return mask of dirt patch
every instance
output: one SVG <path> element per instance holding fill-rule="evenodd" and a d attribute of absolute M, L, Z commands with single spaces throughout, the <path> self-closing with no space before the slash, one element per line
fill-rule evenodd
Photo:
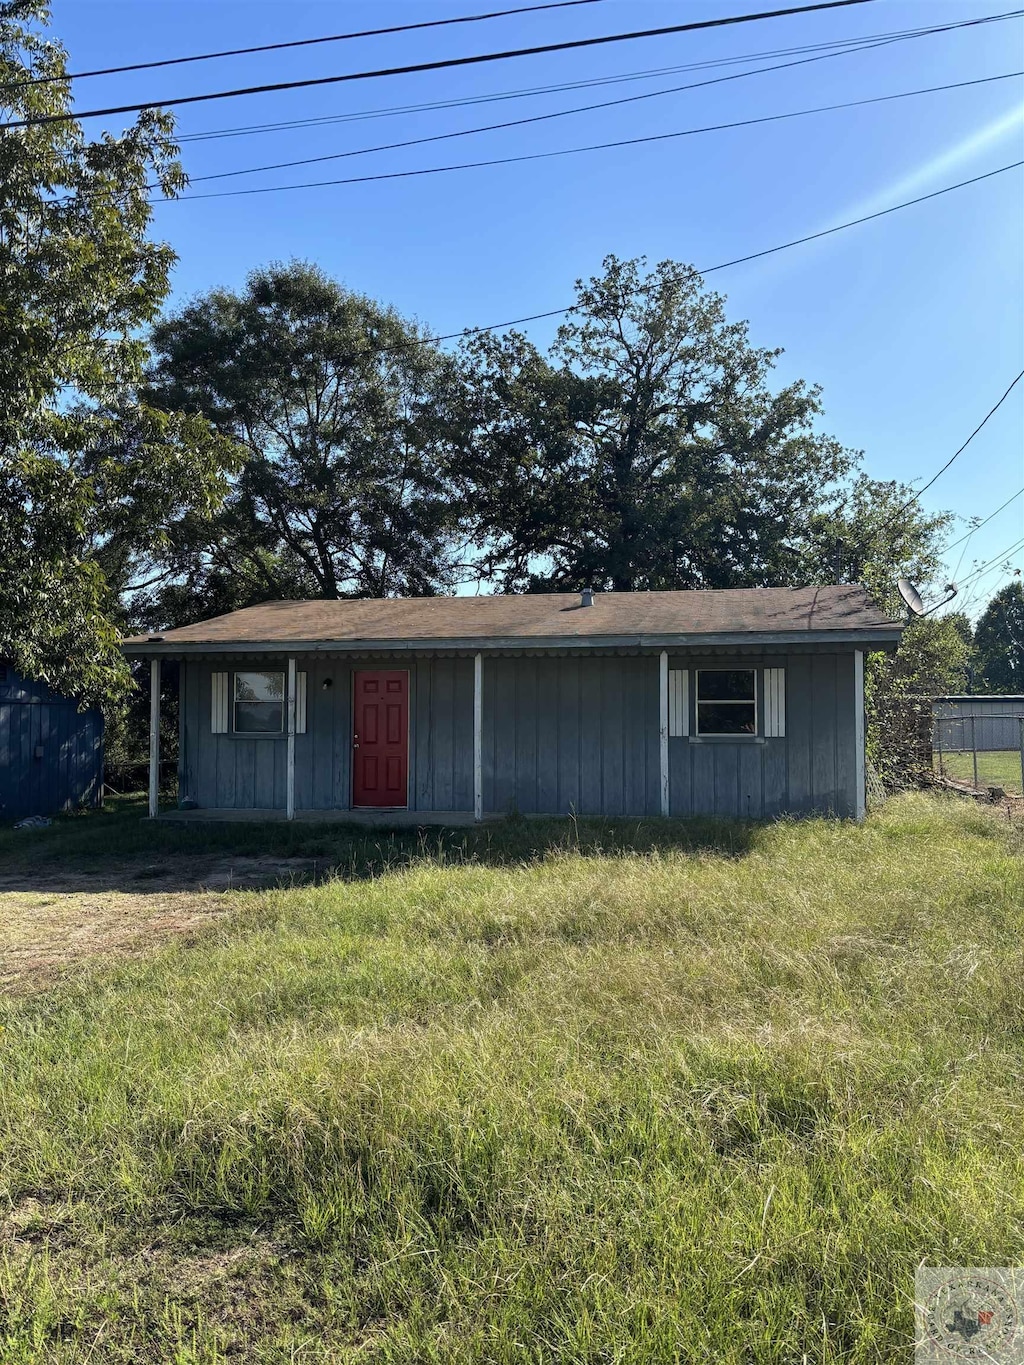
<path fill-rule="evenodd" d="M 260 889 L 320 879 L 331 872 L 330 864 L 323 859 L 264 856 L 197 855 L 185 854 L 143 859 L 106 860 L 91 867 L 58 865 L 0 871 L 0 893 L 47 892 L 65 893 L 118 891 L 133 895 L 184 891 Z"/>
<path fill-rule="evenodd" d="M 113 892 L 94 895 L 36 892 L 0 894 L 0 989 L 41 987 L 65 968 L 91 959 L 113 955 L 136 956 L 162 939 L 192 933 L 227 915 L 234 899 L 228 894 L 203 893 L 149 894 L 142 896 Z"/>
<path fill-rule="evenodd" d="M 44 867 L 0 872 L 0 989 L 35 989 L 52 981 L 62 970 L 95 958 L 139 955 L 168 938 L 194 933 L 230 913 L 235 903 L 232 892 L 308 883 L 331 875 L 331 866 L 322 859 L 216 855 L 173 855 L 156 858 L 111 860 L 93 868 Z"/>

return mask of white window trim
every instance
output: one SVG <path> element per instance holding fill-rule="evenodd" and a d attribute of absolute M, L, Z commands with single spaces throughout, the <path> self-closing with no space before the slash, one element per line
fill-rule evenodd
<path fill-rule="evenodd" d="M 286 722 L 287 708 L 286 669 L 254 668 L 233 670 L 231 677 L 230 700 L 230 717 L 231 733 L 246 738 L 277 737 L 286 735 Z M 238 676 L 253 672 L 267 674 L 279 674 L 282 680 L 282 693 L 281 726 L 279 730 L 254 731 L 241 731 L 236 728 L 237 683 Z"/>
<path fill-rule="evenodd" d="M 759 722 L 760 718 L 757 696 L 757 668 L 734 668 L 712 668 L 695 670 L 694 702 L 695 736 L 707 738 L 719 738 L 734 741 L 742 741 L 760 737 Z M 739 699 L 700 699 L 699 679 L 701 674 L 712 672 L 747 672 L 751 674 L 753 685 L 753 698 Z M 754 706 L 754 728 L 752 732 L 727 732 L 702 730 L 700 723 L 700 708 L 701 704 L 712 705 Z"/>

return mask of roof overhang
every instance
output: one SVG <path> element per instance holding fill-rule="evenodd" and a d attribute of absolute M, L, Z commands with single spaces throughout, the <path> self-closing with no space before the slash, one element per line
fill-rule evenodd
<path fill-rule="evenodd" d="M 583 653 L 613 650 L 645 651 L 695 651 L 703 648 L 756 647 L 781 652 L 809 645 L 831 645 L 841 650 L 850 649 L 892 652 L 898 645 L 903 627 L 842 631 L 742 632 L 686 635 L 674 634 L 567 636 L 534 637 L 530 636 L 380 639 L 240 641 L 192 640 L 132 640 L 121 647 L 128 658 L 254 655 L 324 655 L 380 653 L 409 654 L 440 651 L 459 653 L 501 653 L 535 651 Z"/>

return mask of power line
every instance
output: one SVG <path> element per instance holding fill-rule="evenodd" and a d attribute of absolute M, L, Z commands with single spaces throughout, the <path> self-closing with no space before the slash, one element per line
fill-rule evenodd
<path fill-rule="evenodd" d="M 325 44 L 348 40 L 485 21 L 510 16 L 604 2 L 604 0 L 550 0 L 546 3 L 488 12 L 316 37 L 178 57 L 72 73 L 67 73 L 63 76 L 43 76 L 17 82 L 5 88 L 17 89 L 45 84 L 118 74 L 205 61 L 216 59 Z"/>
<path fill-rule="evenodd" d="M 929 481 L 918 490 L 894 513 L 882 525 L 880 529 L 884 530 L 895 521 L 916 501 L 922 496 L 968 447 L 976 436 L 1009 396 L 1016 385 L 1024 376 L 1023 369 L 1013 380 L 1000 398 L 971 433 L 963 444 L 932 477 Z M 1023 163 L 1018 161 L 1015 165 L 1019 166 Z"/>
<path fill-rule="evenodd" d="M 1013 495 L 975 526 L 970 529 L 964 536 L 946 547 L 945 554 L 971 538 L 974 533 L 993 519 L 1014 501 L 1024 493 L 1024 487 L 1016 491 Z"/>
<path fill-rule="evenodd" d="M 286 82 L 281 82 L 82 111 L 38 116 L 0 124 L 0 131 L 49 123 L 77 121 L 85 118 L 137 112 L 229 98 L 455 68 L 628 41 L 717 28 L 875 2 L 875 0 L 818 0 L 815 4 L 692 22 L 685 24 L 619 33 L 449 59 Z"/>
<path fill-rule="evenodd" d="M 1024 547 L 1024 538 L 1022 538 L 992 558 L 971 574 L 958 588 L 961 593 L 969 588 L 977 586 L 978 582 L 994 570 L 999 568 L 1005 561 Z"/>
<path fill-rule="evenodd" d="M 190 184 L 254 174 L 267 171 L 322 163 L 442 141 L 541 122 L 650 99 L 737 78 L 736 74 L 709 80 L 492 124 L 341 152 L 190 177 Z M 1024 76 L 1024 69 L 987 77 L 879 96 L 841 102 L 799 110 L 608 143 L 466 163 L 457 167 L 436 169 L 466 169 L 481 166 L 492 166 L 553 157 L 740 128 L 952 90 Z M 433 173 L 436 168 L 427 168 L 417 174 Z M 158 185 L 150 185 L 149 190 L 158 189 Z M 270 189 L 291 187 L 264 187 Z"/>
<path fill-rule="evenodd" d="M 695 273 L 705 275 L 772 254 L 827 236 L 987 179 L 1024 165 L 1022 160 L 930 193 L 815 233 L 737 258 L 699 269 Z M 368 346 L 353 354 L 360 356 L 367 354 L 394 354 L 417 346 L 438 344 L 446 341 L 457 340 L 488 332 L 493 332 L 535 321 L 561 316 L 576 311 L 578 306 L 575 304 L 522 316 L 492 324 L 474 326 L 446 334 L 439 334 L 413 339 L 396 346 Z"/>
<path fill-rule="evenodd" d="M 357 111 L 342 114 L 287 120 L 178 134 L 175 139 L 181 144 L 359 121 L 477 105 L 650 79 L 766 59 L 795 56 L 810 52 L 820 54 L 807 61 L 818 61 L 913 39 L 1024 16 L 1024 10 L 1020 9 L 956 23 L 905 30 L 893 30 L 852 38 L 713 59 L 595 78 L 501 91 L 490 94 Z M 782 63 L 736 74 L 720 79 L 729 80 L 781 69 L 800 63 Z"/>
<path fill-rule="evenodd" d="M 228 197 L 248 196 L 297 190 L 405 179 L 464 170 L 535 161 L 567 155 L 653 143 L 714 131 L 795 117 L 818 111 L 811 110 L 707 127 L 585 145 L 580 147 L 432 167 L 307 182 L 185 194 L 167 202 L 177 203 Z M 888 208 L 858 221 L 863 221 L 895 210 Z M 935 196 L 931 194 L 907 202 L 911 204 Z M 1015 162 L 1000 170 L 1007 170 L 1023 163 Z M 829 229 L 814 235 L 823 236 L 836 229 Z M 974 183 L 971 179 L 960 184 Z M 940 189 L 935 194 L 948 192 Z"/>

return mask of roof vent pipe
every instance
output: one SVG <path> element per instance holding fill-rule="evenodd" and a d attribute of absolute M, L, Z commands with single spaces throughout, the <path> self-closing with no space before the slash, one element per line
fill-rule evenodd
<path fill-rule="evenodd" d="M 581 607 L 593 607 L 593 590 L 590 588 L 584 588 L 581 593 Z"/>

